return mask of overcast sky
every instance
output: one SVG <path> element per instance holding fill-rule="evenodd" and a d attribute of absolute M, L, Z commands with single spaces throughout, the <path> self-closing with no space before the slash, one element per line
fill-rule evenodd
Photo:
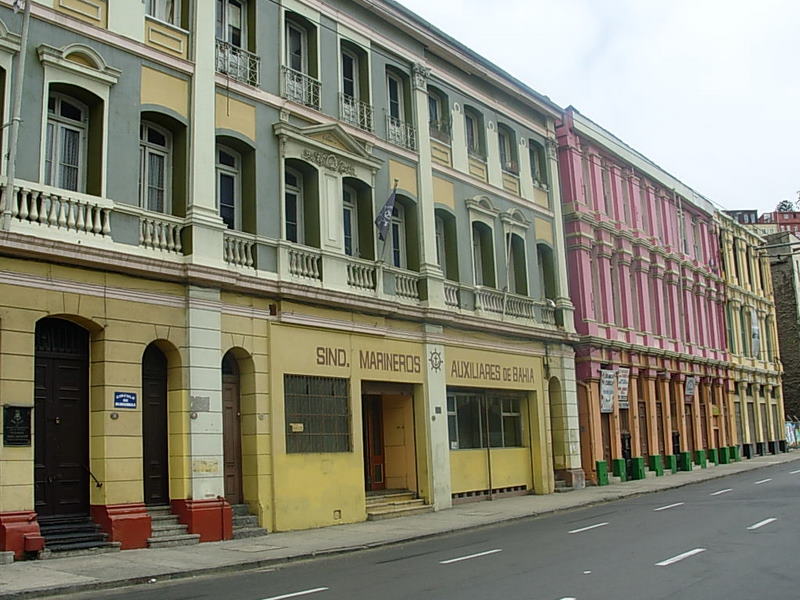
<path fill-rule="evenodd" d="M 800 2 L 793 0 L 472 0 L 398 0 L 419 15 L 562 106 L 570 104 L 706 197 L 725 209 L 752 208 L 770 212 L 781 199 L 797 200 L 800 180 Z"/>

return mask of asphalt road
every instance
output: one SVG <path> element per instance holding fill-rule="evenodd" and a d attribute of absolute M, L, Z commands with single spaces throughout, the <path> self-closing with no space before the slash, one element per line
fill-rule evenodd
<path fill-rule="evenodd" d="M 373 550 L 230 575 L 214 576 L 69 596 L 73 599 L 180 600 L 224 599 L 229 600 L 347 600 L 360 599 L 399 600 L 495 600 L 704 599 L 800 598 L 800 526 L 797 514 L 800 503 L 800 462 L 796 461 L 711 481 L 583 509 Z"/>

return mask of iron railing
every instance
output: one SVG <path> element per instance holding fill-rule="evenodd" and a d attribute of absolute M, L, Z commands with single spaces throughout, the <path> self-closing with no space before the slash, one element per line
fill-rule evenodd
<path fill-rule="evenodd" d="M 282 66 L 282 87 L 281 92 L 283 97 L 294 102 L 307 106 L 316 110 L 320 110 L 320 89 L 321 85 L 318 80 L 304 73 L 292 69 L 286 66 Z"/>
<path fill-rule="evenodd" d="M 216 71 L 229 77 L 237 81 L 254 86 L 258 86 L 260 81 L 260 57 L 246 50 L 242 49 L 222 40 L 216 39 Z"/>

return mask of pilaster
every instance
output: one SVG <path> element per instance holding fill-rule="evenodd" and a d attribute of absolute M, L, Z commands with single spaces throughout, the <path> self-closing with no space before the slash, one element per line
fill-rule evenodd
<path fill-rule="evenodd" d="M 425 423 L 429 423 L 429 437 L 427 447 L 427 459 L 431 494 L 430 501 L 436 511 L 452 507 L 452 498 L 448 420 L 445 357 L 445 348 L 440 342 L 426 341 L 424 355 L 427 365 L 427 378 L 426 385 L 422 387 L 425 411 Z M 442 326 L 425 324 L 425 335 L 440 336 L 442 332 Z"/>
<path fill-rule="evenodd" d="M 548 171 L 547 176 L 550 183 L 550 203 L 554 216 L 553 220 L 554 228 L 554 246 L 553 251 L 557 275 L 556 280 L 557 289 L 556 308 L 560 310 L 565 331 L 570 332 L 575 332 L 574 315 L 574 305 L 570 299 L 569 288 L 569 275 L 567 269 L 567 251 L 565 243 L 565 235 L 562 214 L 561 191 L 558 173 L 557 150 L 557 142 L 553 139 L 548 139 L 546 147 Z"/>

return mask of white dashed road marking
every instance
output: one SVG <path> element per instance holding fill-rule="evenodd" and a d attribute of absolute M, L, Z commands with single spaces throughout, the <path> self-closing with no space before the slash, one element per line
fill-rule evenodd
<path fill-rule="evenodd" d="M 732 488 L 727 488 L 708 494 L 711 496 L 715 496 L 719 495 L 732 491 Z"/>
<path fill-rule="evenodd" d="M 707 551 L 705 548 L 696 548 L 665 560 L 654 564 L 657 566 L 668 566 L 700 553 Z"/>
<path fill-rule="evenodd" d="M 280 600 L 302 596 L 328 590 L 330 588 L 324 587 L 320 587 L 302 591 L 285 594 L 283 595 L 275 596 L 263 599 L 264 600 Z"/>
<path fill-rule="evenodd" d="M 776 518 L 768 518 L 752 525 L 746 528 L 749 530 L 755 530 L 777 520 Z"/>
<path fill-rule="evenodd" d="M 471 559 L 480 557 L 500 552 L 503 550 L 501 549 L 494 549 L 478 553 L 455 558 L 442 561 L 440 561 L 440 564 L 449 564 Z"/>
<path fill-rule="evenodd" d="M 665 510 L 683 505 L 684 505 L 684 502 L 677 502 L 679 503 L 675 503 L 657 508 L 654 509 L 654 511 L 660 511 Z"/>
<path fill-rule="evenodd" d="M 766 483 L 772 481 L 772 478 L 769 478 L 765 479 L 754 482 L 754 485 L 758 485 Z"/>
<path fill-rule="evenodd" d="M 790 474 L 796 474 L 800 473 L 800 469 L 792 471 L 791 470 Z"/>
<path fill-rule="evenodd" d="M 582 532 L 597 528 L 608 525 L 608 522 L 605 522 L 601 523 L 585 527 L 569 531 L 568 534 L 573 534 Z"/>

